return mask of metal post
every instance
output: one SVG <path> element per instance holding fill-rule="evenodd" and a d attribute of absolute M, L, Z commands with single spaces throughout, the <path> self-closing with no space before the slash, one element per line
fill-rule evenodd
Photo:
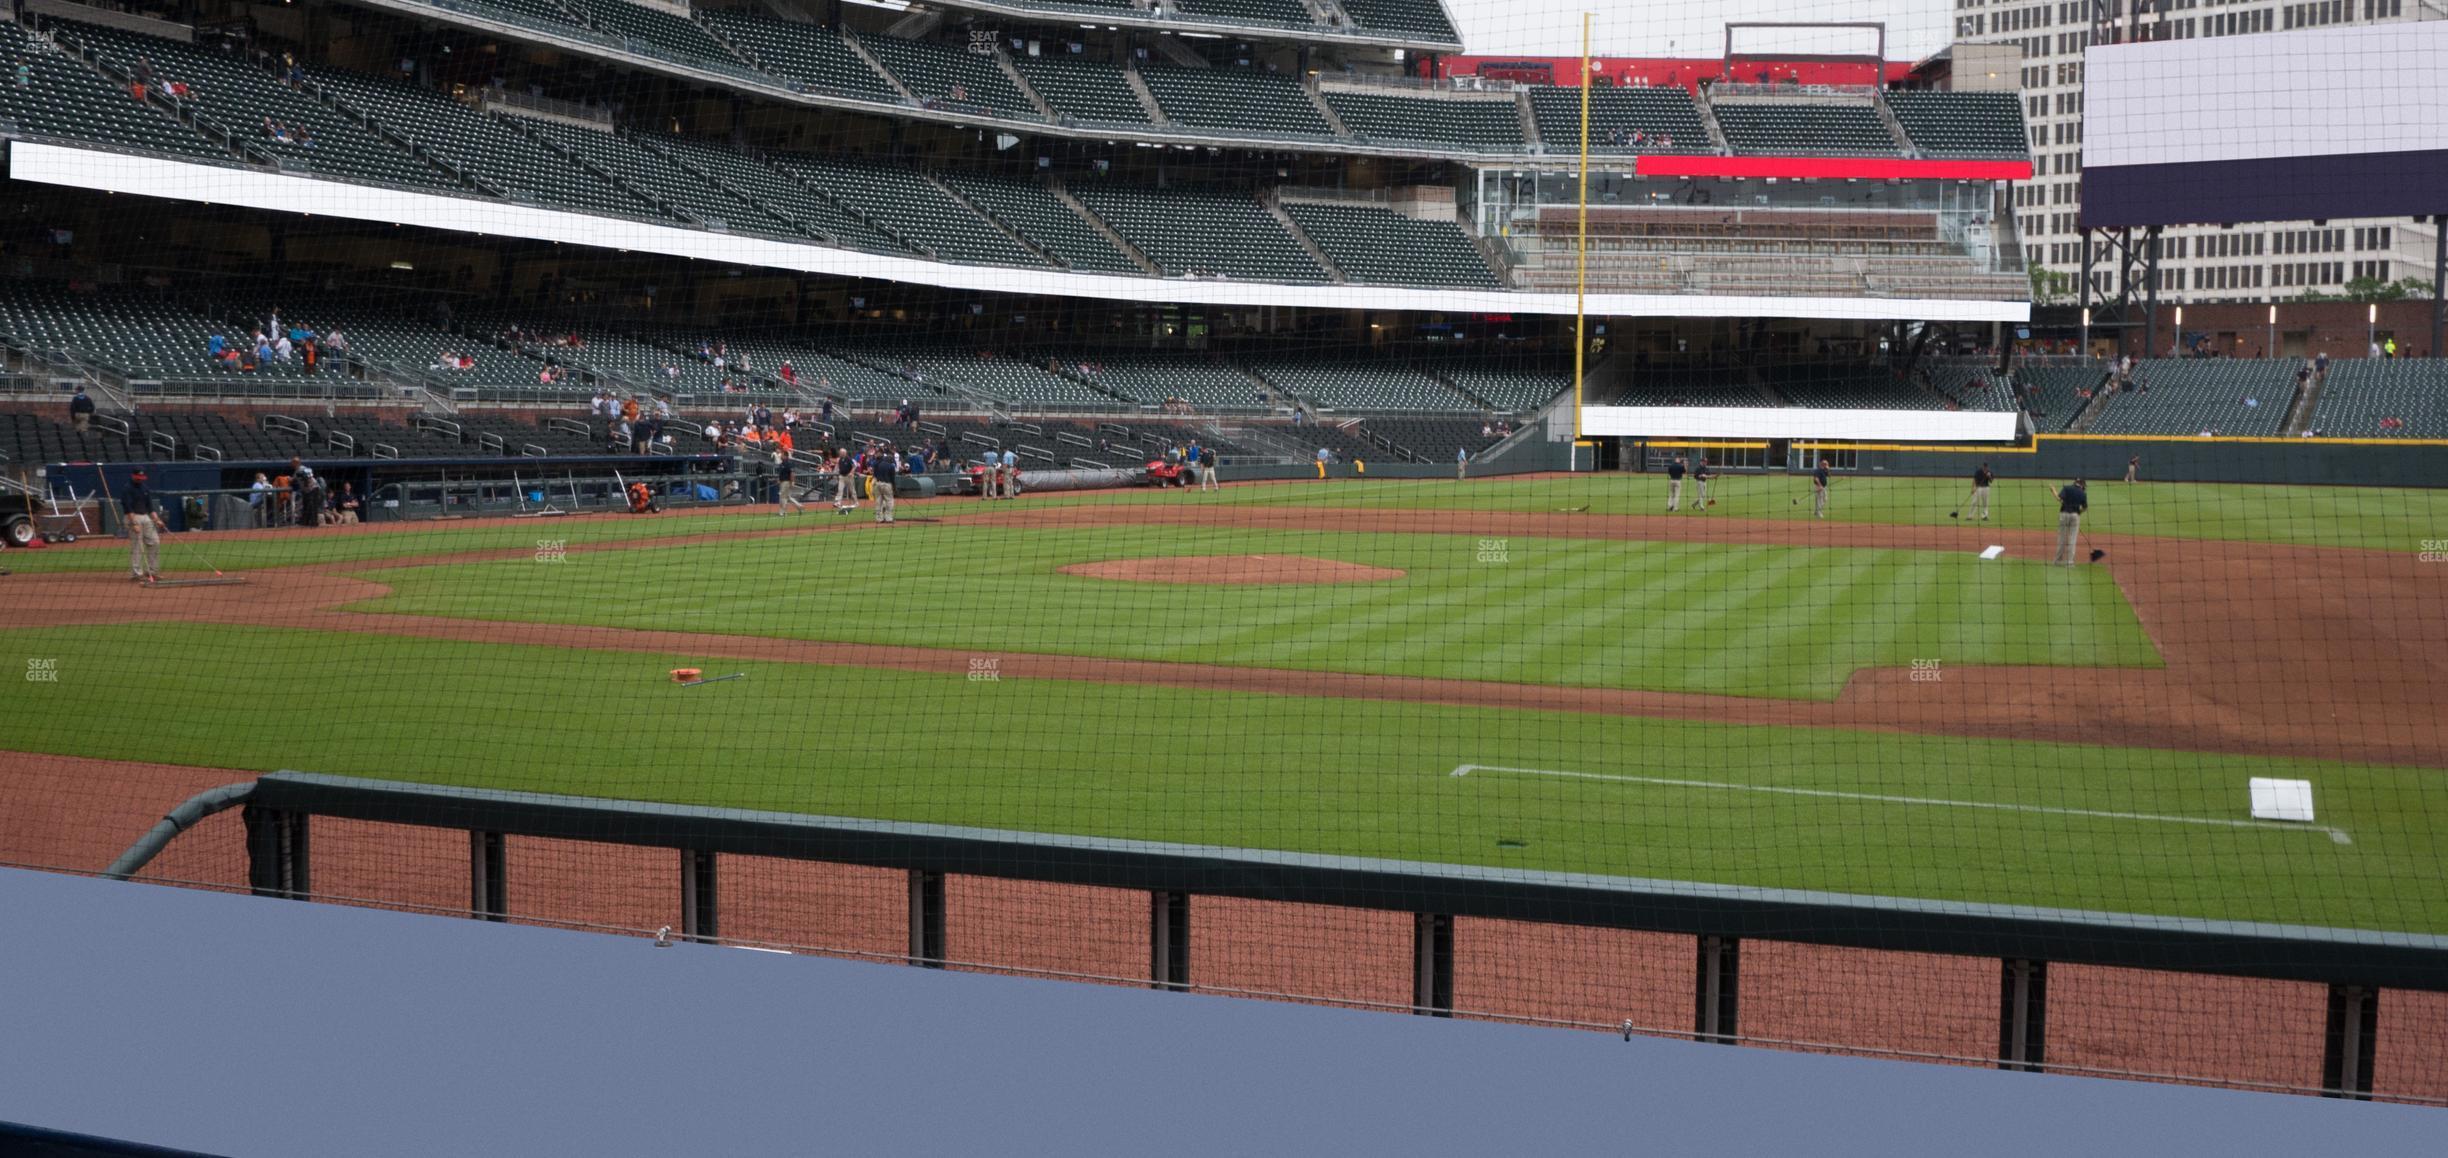
<path fill-rule="evenodd" d="M 682 915 L 681 932 L 687 939 L 702 942 L 713 942 L 719 938 L 719 914 L 716 856 L 711 852 L 683 849 L 680 853 Z"/>
<path fill-rule="evenodd" d="M 913 963 L 932 968 L 941 968 L 946 957 L 945 934 L 945 881 L 942 873 L 919 869 L 908 871 L 909 893 L 909 957 Z"/>
<path fill-rule="evenodd" d="M 1696 1040 L 1732 1044 L 1738 1032 L 1739 939 L 1708 934 L 1698 940 L 1695 1024 Z"/>
<path fill-rule="evenodd" d="M 2080 231 L 2080 273 L 2078 295 L 2081 323 L 2078 353 L 2088 358 L 2092 310 L 2093 243 L 2091 230 L 2086 227 Z"/>
<path fill-rule="evenodd" d="M 497 832 L 470 831 L 470 910 L 477 919 L 497 922 L 506 920 L 506 844 L 503 835 Z"/>
<path fill-rule="evenodd" d="M 2432 358 L 2448 357 L 2448 214 L 2437 214 L 2431 219 L 2435 229 L 2434 290 L 2431 335 L 2429 354 Z"/>
<path fill-rule="evenodd" d="M 1999 1069 L 2039 1073 L 2045 1065 L 2046 991 L 2046 962 L 2026 959 L 2006 959 L 2003 963 L 2000 993 L 2000 1020 Z"/>
<path fill-rule="evenodd" d="M 242 812 L 248 858 L 248 882 L 253 895 L 303 899 L 311 889 L 308 873 L 308 817 L 304 814 L 283 813 L 248 805 Z"/>
<path fill-rule="evenodd" d="M 2323 1082 L 2324 1096 L 2369 1101 L 2376 1053 L 2378 993 L 2363 985 L 2333 985 L 2329 987 Z"/>
<path fill-rule="evenodd" d="M 1454 935 L 1452 915 L 1421 913 L 1415 915 L 1413 956 L 1415 980 L 1412 1012 L 1431 1016 L 1450 1017 L 1453 1009 Z"/>
<path fill-rule="evenodd" d="M 2157 315 L 2161 227 L 2154 225 L 2147 232 L 2144 268 L 2144 282 L 2146 325 L 2144 346 L 2139 358 L 2144 359 L 2155 356 L 2158 321 Z"/>
<path fill-rule="evenodd" d="M 1190 919 L 1188 893 L 1157 891 L 1150 894 L 1150 979 L 1152 988 L 1180 991 L 1188 989 L 1189 984 Z"/>

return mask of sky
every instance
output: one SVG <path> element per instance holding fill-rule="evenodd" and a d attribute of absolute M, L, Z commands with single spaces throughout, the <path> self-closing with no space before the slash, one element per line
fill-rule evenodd
<path fill-rule="evenodd" d="M 1724 25 L 1731 21 L 1876 21 L 1886 23 L 1890 60 L 1917 60 L 1945 46 L 1950 38 L 1953 11 L 1947 0 L 1721 0 L 1692 6 L 1649 2 L 1598 4 L 1591 0 L 1446 0 L 1471 55 L 1571 56 L 1579 53 L 1581 13 L 1592 13 L 1592 54 L 1603 56 L 1717 57 L 1724 49 Z M 1822 33 L 1755 30 L 1744 33 L 1738 48 L 1868 52 L 1876 42 L 1869 31 L 1845 32 L 1835 38 Z"/>

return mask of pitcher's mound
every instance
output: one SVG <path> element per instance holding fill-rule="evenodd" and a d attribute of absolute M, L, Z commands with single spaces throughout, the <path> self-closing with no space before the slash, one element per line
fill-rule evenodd
<path fill-rule="evenodd" d="M 1404 577 L 1405 571 L 1303 556 L 1237 555 L 1123 559 L 1061 566 L 1061 573 L 1099 579 L 1140 582 L 1240 585 L 1255 584 L 1322 584 L 1382 581 Z"/>

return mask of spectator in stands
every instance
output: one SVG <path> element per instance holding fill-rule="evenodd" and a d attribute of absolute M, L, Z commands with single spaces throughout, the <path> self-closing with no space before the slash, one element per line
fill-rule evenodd
<path fill-rule="evenodd" d="M 619 410 L 619 416 L 624 423 L 634 423 L 639 415 L 640 411 L 635 396 L 622 401 Z"/>
<path fill-rule="evenodd" d="M 2315 355 L 2313 360 L 2314 374 L 2314 382 L 2318 385 L 2325 386 L 2327 372 L 2329 364 L 2329 357 L 2326 351 L 2321 351 Z"/>
<path fill-rule="evenodd" d="M 326 334 L 322 343 L 326 351 L 333 354 L 345 355 L 349 348 L 347 338 L 342 330 L 336 327 Z"/>
<path fill-rule="evenodd" d="M 818 420 L 821 424 L 832 425 L 834 414 L 833 401 L 827 397 L 820 400 Z M 824 384 L 820 382 L 820 390 Z"/>
<path fill-rule="evenodd" d="M 16 82 L 18 87 L 22 89 L 28 89 L 32 87 L 32 70 L 30 64 L 24 61 L 19 61 L 16 66 Z"/>
<path fill-rule="evenodd" d="M 71 400 L 68 409 L 72 426 L 76 432 L 83 433 L 89 430 L 92 417 L 96 410 L 96 405 L 84 387 L 80 386 Z"/>
<path fill-rule="evenodd" d="M 780 363 L 777 375 L 785 384 L 795 388 L 799 382 L 795 369 L 787 359 Z"/>
<path fill-rule="evenodd" d="M 2374 359 L 2382 358 L 2382 348 L 2376 340 L 2370 343 L 2367 357 Z"/>
<path fill-rule="evenodd" d="M 317 372 L 320 355 L 317 341 L 310 336 L 298 346 L 304 373 L 312 376 Z"/>
<path fill-rule="evenodd" d="M 2386 358 L 2394 360 L 2398 355 L 2398 346 L 2397 341 L 2393 336 L 2385 340 L 2384 346 Z"/>

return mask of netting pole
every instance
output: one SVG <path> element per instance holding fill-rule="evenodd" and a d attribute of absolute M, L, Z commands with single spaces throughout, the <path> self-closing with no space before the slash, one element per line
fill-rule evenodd
<path fill-rule="evenodd" d="M 247 840 L 249 888 L 257 896 L 304 899 L 310 891 L 308 868 L 308 817 L 304 814 L 277 811 L 250 805 L 241 812 Z"/>
<path fill-rule="evenodd" d="M 913 868 L 909 873 L 909 956 L 914 963 L 930 968 L 941 968 L 946 958 L 945 883 L 943 873 Z"/>
<path fill-rule="evenodd" d="M 1579 144 L 1579 173 L 1577 206 L 1575 294 L 1575 350 L 1573 376 L 1573 447 L 1568 459 L 1572 470 L 1578 470 L 1578 454 L 1583 434 L 1584 379 L 1588 344 L 1585 306 L 1586 286 L 1589 140 L 1589 97 L 1591 84 L 1589 47 L 1591 14 L 1584 12 L 1582 33 Z"/>
<path fill-rule="evenodd" d="M 470 909 L 479 920 L 506 921 L 506 849 L 503 834 L 496 832 L 470 831 Z"/>
<path fill-rule="evenodd" d="M 1440 1017 L 1451 1017 L 1453 1008 L 1454 953 L 1454 922 L 1452 916 L 1444 914 L 1415 913 L 1413 950 L 1415 983 L 1412 1003 L 1414 1013 Z"/>
<path fill-rule="evenodd" d="M 1152 988 L 1180 991 L 1189 987 L 1190 924 L 1188 894 L 1175 891 L 1157 891 L 1150 894 L 1150 976 Z"/>
<path fill-rule="evenodd" d="M 714 942 L 719 936 L 719 912 L 716 855 L 710 852 L 680 849 L 682 920 L 682 933 L 688 939 L 701 942 Z"/>
<path fill-rule="evenodd" d="M 1695 1027 L 1697 1040 L 1731 1044 L 1739 1031 L 1738 1015 L 1739 939 L 1707 934 L 1698 939 Z"/>
<path fill-rule="evenodd" d="M 2448 213 L 2432 215 L 2435 232 L 2435 245 L 2431 336 L 2429 352 L 2430 357 L 2448 357 Z"/>
<path fill-rule="evenodd" d="M 2007 959 L 2002 962 L 2000 993 L 2000 1069 L 2038 1073 L 2045 1065 L 2046 962 L 2027 959 Z"/>
<path fill-rule="evenodd" d="M 2364 985 L 2329 985 L 2323 1075 L 2324 1096 L 2357 1100 L 2370 1100 L 2377 1039 L 2378 994 Z"/>

